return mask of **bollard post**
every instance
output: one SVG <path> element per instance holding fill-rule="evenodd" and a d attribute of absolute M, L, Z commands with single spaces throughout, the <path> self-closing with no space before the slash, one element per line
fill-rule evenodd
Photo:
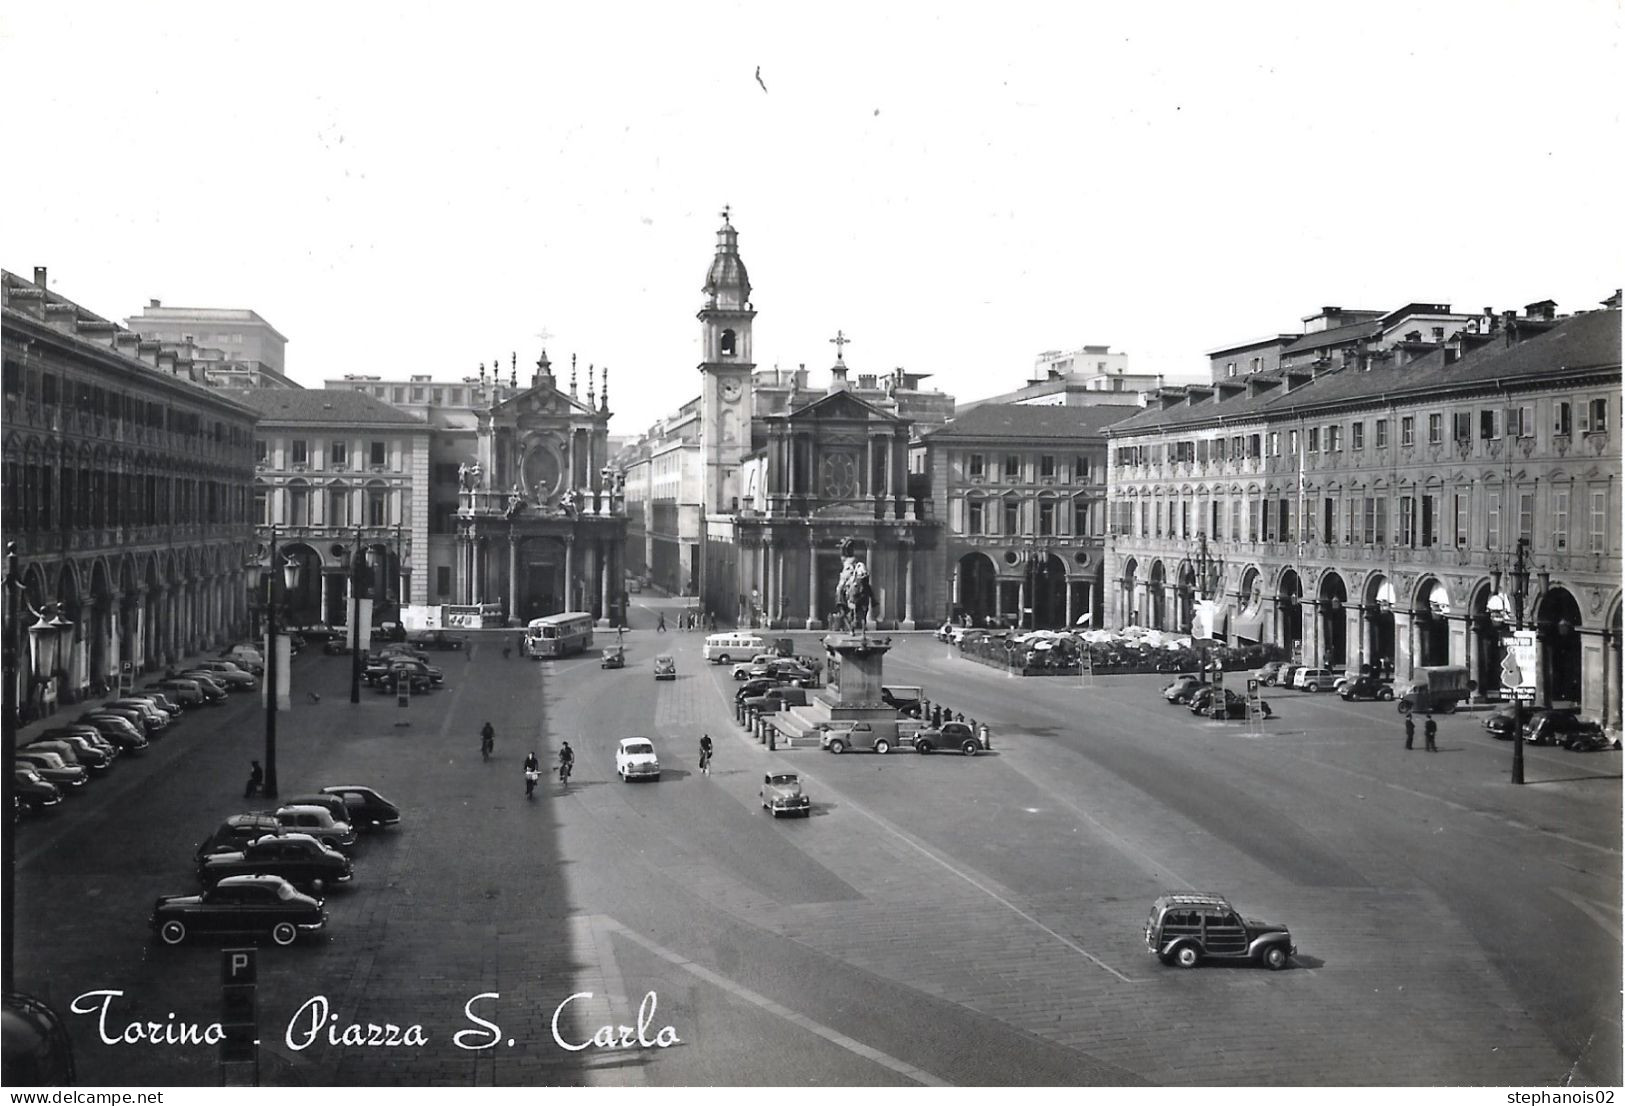
<path fill-rule="evenodd" d="M 776 728 L 770 726 L 768 731 L 767 742 L 768 751 L 776 751 Z"/>

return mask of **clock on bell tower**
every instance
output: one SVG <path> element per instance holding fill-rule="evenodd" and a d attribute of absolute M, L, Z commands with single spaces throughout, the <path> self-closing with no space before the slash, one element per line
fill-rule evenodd
<path fill-rule="evenodd" d="M 723 208 L 723 224 L 717 233 L 717 249 L 704 283 L 705 303 L 697 316 L 702 325 L 702 357 L 701 450 L 704 469 L 704 511 L 709 514 L 733 512 L 740 493 L 740 464 L 750 448 L 752 348 L 751 329 L 755 312 L 750 303 L 751 288 L 746 268 L 737 251 L 737 232 L 731 225 L 728 208 Z"/>

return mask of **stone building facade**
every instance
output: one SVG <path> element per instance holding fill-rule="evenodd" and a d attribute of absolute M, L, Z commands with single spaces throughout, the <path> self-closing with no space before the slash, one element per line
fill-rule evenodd
<path fill-rule="evenodd" d="M 157 668 L 245 632 L 248 618 L 245 579 L 259 570 L 244 568 L 255 552 L 251 507 L 255 413 L 229 392 L 211 387 L 185 349 L 143 338 L 46 289 L 46 272 L 38 268 L 33 281 L 2 272 L 4 355 L 4 538 L 15 543 L 28 607 L 49 616 L 31 622 L 18 692 L 24 713 L 36 716 L 113 684 L 126 662 L 137 672 Z"/>
<path fill-rule="evenodd" d="M 430 428 L 423 422 L 367 395 L 348 390 L 287 388 L 246 388 L 231 394 L 259 414 L 256 441 L 253 517 L 259 542 L 269 545 L 272 523 L 277 526 L 280 557 L 298 561 L 304 568 L 287 602 L 289 624 L 348 624 L 353 580 L 352 561 L 359 547 L 371 571 L 374 620 L 395 621 L 401 603 L 427 603 L 428 586 L 417 556 L 429 537 L 424 491 L 428 481 Z"/>
<path fill-rule="evenodd" d="M 943 521 L 942 559 L 934 572 L 925 607 L 933 618 L 970 619 L 973 625 L 1016 624 L 1030 628 L 1074 627 L 1085 614 L 1098 626 L 1104 582 L 1104 538 L 1106 527 L 1107 426 L 1141 412 L 1139 404 L 1079 406 L 977 405 L 944 426 L 921 435 L 915 445 L 918 467 L 928 479 L 934 515 Z"/>
<path fill-rule="evenodd" d="M 1106 560 L 1109 622 L 1188 630 L 1197 602 L 1216 603 L 1215 628 L 1233 640 L 1275 642 L 1312 662 L 1391 666 L 1402 680 L 1418 665 L 1468 665 L 1482 695 L 1498 693 L 1502 635 L 1498 612 L 1512 610 L 1511 579 L 1521 541 L 1531 573 L 1525 613 L 1540 635 L 1539 696 L 1544 703 L 1573 703 L 1618 725 L 1620 710 L 1620 318 L 1617 292 L 1602 309 L 1559 318 L 1549 301 L 1532 305 L 1523 316 L 1487 312 L 1438 342 L 1403 325 L 1346 347 L 1338 356 L 1282 357 L 1282 368 L 1164 394 L 1144 412 L 1109 428 L 1111 521 Z"/>

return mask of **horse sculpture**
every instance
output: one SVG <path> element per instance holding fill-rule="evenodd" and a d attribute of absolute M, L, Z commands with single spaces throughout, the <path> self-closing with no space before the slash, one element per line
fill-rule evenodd
<path fill-rule="evenodd" d="M 843 565 L 837 587 L 836 600 L 837 610 L 841 614 L 845 629 L 861 633 L 865 630 L 873 600 L 873 595 L 866 563 L 857 556 L 855 543 L 850 539 L 843 541 L 840 549 Z"/>

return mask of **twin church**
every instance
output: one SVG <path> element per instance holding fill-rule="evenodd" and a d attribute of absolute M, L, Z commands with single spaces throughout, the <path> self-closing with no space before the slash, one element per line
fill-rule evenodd
<path fill-rule="evenodd" d="M 825 629 L 834 606 L 843 543 L 850 540 L 867 563 L 875 599 L 871 617 L 877 626 L 910 629 L 942 608 L 928 566 L 940 563 L 938 523 L 933 519 L 924 475 L 911 473 L 910 444 L 916 425 L 940 425 L 953 414 L 953 398 L 919 387 L 924 373 L 848 374 L 841 332 L 832 340 L 838 349 L 825 388 L 811 388 L 806 369 L 758 371 L 753 358 L 751 284 L 726 210 L 697 316 L 701 328 L 700 395 L 617 456 L 628 519 L 626 564 L 675 594 L 689 594 L 722 624 L 779 628 Z"/>

